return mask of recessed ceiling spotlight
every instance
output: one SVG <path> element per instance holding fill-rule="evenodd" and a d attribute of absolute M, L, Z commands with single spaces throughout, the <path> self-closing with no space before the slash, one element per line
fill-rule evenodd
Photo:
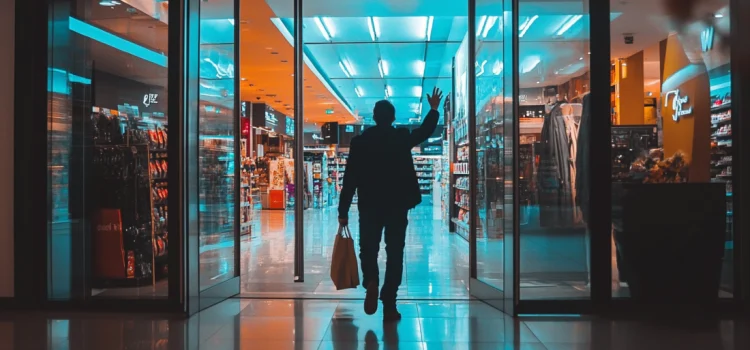
<path fill-rule="evenodd" d="M 243 78 L 245 77 L 241 78 L 241 81 L 246 81 L 247 79 L 248 78 Z"/>
<path fill-rule="evenodd" d="M 536 84 L 540 84 L 540 81 L 537 81 Z"/>
<path fill-rule="evenodd" d="M 579 61 L 583 61 L 584 59 L 584 57 L 580 57 L 579 60 Z"/>
<path fill-rule="evenodd" d="M 717 13 L 713 16 L 716 18 L 723 18 L 724 16 L 724 15 L 720 13 Z"/>

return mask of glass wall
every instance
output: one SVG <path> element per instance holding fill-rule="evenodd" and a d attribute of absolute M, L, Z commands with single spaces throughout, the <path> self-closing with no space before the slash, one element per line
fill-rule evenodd
<path fill-rule="evenodd" d="M 169 89 L 167 81 L 168 27 L 167 2 L 157 2 L 144 6 L 130 5 L 115 1 L 79 0 L 50 2 L 48 69 L 47 133 L 48 191 L 49 205 L 47 238 L 48 248 L 47 286 L 49 299 L 58 300 L 96 298 L 150 298 L 167 296 L 169 241 L 167 229 L 168 183 L 167 112 Z"/>
<path fill-rule="evenodd" d="M 203 2 L 200 7 L 199 96 L 198 145 L 199 237 L 200 289 L 203 290 L 237 276 L 235 257 L 236 244 L 235 239 L 238 232 L 237 207 L 245 205 L 237 196 L 238 180 L 236 174 L 237 154 L 240 150 L 236 142 L 240 123 L 237 117 L 237 97 L 235 91 L 235 7 Z"/>
<path fill-rule="evenodd" d="M 506 135 L 512 136 L 512 124 L 506 127 L 504 120 L 506 109 L 506 92 L 505 79 L 507 62 L 504 49 L 504 28 L 508 28 L 507 20 L 513 21 L 511 15 L 504 13 L 504 0 L 478 1 L 476 9 L 476 32 L 475 93 L 477 174 L 476 193 L 477 224 L 476 239 L 477 279 L 499 289 L 503 290 L 505 234 L 512 235 L 512 232 L 506 232 L 506 220 L 513 222 L 512 216 L 507 216 L 505 210 L 505 198 L 513 193 L 505 193 L 506 181 L 512 183 L 515 179 L 505 179 L 505 163 L 513 156 L 506 151 Z"/>
<path fill-rule="evenodd" d="M 654 297 L 657 291 L 675 299 L 694 293 L 732 298 L 734 289 L 734 193 L 733 158 L 735 154 L 733 126 L 738 124 L 733 114 L 729 42 L 730 21 L 729 0 L 721 0 L 696 10 L 695 17 L 676 19 L 669 9 L 647 1 L 640 1 L 626 6 L 613 1 L 611 31 L 623 35 L 613 38 L 611 48 L 612 154 L 613 298 Z M 676 289 L 662 290 L 654 289 L 654 279 L 673 285 Z M 691 212 L 701 212 L 699 217 L 684 214 Z M 655 14 L 644 17 L 643 13 Z"/>
<path fill-rule="evenodd" d="M 532 0 L 519 0 L 519 44 L 518 61 L 519 71 L 518 120 L 519 125 L 518 148 L 518 173 L 520 245 L 520 299 L 577 299 L 590 297 L 586 219 L 586 207 L 580 204 L 581 193 L 588 189 L 586 157 L 579 146 L 587 141 L 589 131 L 582 130 L 586 96 L 589 89 L 589 26 L 588 1 L 577 1 L 551 4 Z"/>

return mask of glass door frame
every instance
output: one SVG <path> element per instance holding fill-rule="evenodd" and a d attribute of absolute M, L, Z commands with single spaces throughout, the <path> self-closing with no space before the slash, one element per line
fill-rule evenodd
<path fill-rule="evenodd" d="M 200 154 L 199 147 L 199 118 L 200 98 L 199 91 L 200 69 L 200 44 L 201 0 L 186 0 L 175 7 L 181 23 L 172 25 L 180 30 L 180 47 L 171 52 L 179 52 L 179 61 L 180 96 L 170 100 L 177 104 L 173 107 L 180 112 L 181 121 L 178 125 L 176 137 L 170 137 L 170 142 L 179 143 L 179 168 L 180 178 L 175 189 L 172 193 L 179 193 L 181 197 L 177 206 L 179 221 L 173 232 L 180 232 L 184 241 L 179 242 L 180 260 L 181 290 L 181 303 L 183 311 L 188 315 L 194 314 L 240 293 L 240 228 L 239 224 L 240 210 L 240 168 L 241 160 L 239 151 L 240 137 L 240 100 L 239 96 L 240 80 L 235 75 L 234 82 L 234 131 L 233 135 L 235 148 L 234 155 L 234 230 L 234 276 L 202 290 L 201 283 L 200 241 L 201 231 L 199 221 L 200 194 L 199 161 Z M 239 61 L 239 25 L 234 25 L 234 65 Z M 239 0 L 233 0 L 233 19 L 239 24 Z"/>
<path fill-rule="evenodd" d="M 515 179 L 518 175 L 518 166 L 517 157 L 518 125 L 515 121 L 518 108 L 517 96 L 518 92 L 518 61 L 516 57 L 518 52 L 518 0 L 502 0 L 503 66 L 511 68 L 503 74 L 503 119 L 504 149 L 510 148 L 514 151 L 511 157 L 503 156 L 504 175 L 503 222 L 503 284 L 502 290 L 481 280 L 478 275 L 477 236 L 480 232 L 477 199 L 478 177 L 476 74 L 468 74 L 469 162 L 470 199 L 469 238 L 469 285 L 470 295 L 479 299 L 509 314 L 514 314 L 518 297 L 519 278 L 517 257 L 519 248 L 518 229 L 518 190 Z M 470 62 L 477 62 L 477 17 L 484 14 L 477 14 L 477 0 L 468 0 L 468 71 L 473 72 Z"/>

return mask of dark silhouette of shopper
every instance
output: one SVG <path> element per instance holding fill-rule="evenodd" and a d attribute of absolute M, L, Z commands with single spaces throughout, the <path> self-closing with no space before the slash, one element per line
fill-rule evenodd
<path fill-rule="evenodd" d="M 387 99 L 376 103 L 373 112 L 376 125 L 364 131 L 362 135 L 352 139 L 349 157 L 347 161 L 339 207 L 339 221 L 341 225 L 348 225 L 348 213 L 356 189 L 358 196 L 360 238 L 360 257 L 363 277 L 362 282 L 367 291 L 364 305 L 365 313 L 372 315 L 378 310 L 378 296 L 379 271 L 377 261 L 381 239 L 384 229 L 387 257 L 385 281 L 380 292 L 380 298 L 383 303 L 385 320 L 397 320 L 402 317 L 396 308 L 397 292 L 402 280 L 405 237 L 408 220 L 408 211 L 421 203 L 422 198 L 412 157 L 411 149 L 427 140 L 433 133 L 437 125 L 439 117 L 438 109 L 442 98 L 442 92 L 434 87 L 432 95 L 426 94 L 431 108 L 420 127 L 410 132 L 406 129 L 395 128 L 391 125 L 395 120 L 395 108 Z"/>

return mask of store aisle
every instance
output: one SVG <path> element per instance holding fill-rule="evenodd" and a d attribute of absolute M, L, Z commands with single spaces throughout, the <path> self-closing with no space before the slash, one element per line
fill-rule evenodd
<path fill-rule="evenodd" d="M 282 298 L 297 297 L 320 298 L 364 298 L 364 289 L 336 291 L 329 277 L 330 262 L 337 225 L 336 208 L 306 210 L 304 219 L 305 251 L 305 282 L 294 283 L 294 216 L 292 212 L 263 210 L 257 213 L 252 235 L 243 236 L 241 261 L 242 277 L 242 297 L 273 297 Z M 441 221 L 432 219 L 432 206 L 424 203 L 410 212 L 405 253 L 404 281 L 399 292 L 399 299 L 468 299 L 468 243 L 455 235 L 447 232 L 447 228 Z M 358 214 L 354 209 L 351 218 L 353 236 L 358 243 Z M 380 278 L 384 279 L 385 257 L 384 243 L 381 243 L 379 262 L 381 269 Z"/>

